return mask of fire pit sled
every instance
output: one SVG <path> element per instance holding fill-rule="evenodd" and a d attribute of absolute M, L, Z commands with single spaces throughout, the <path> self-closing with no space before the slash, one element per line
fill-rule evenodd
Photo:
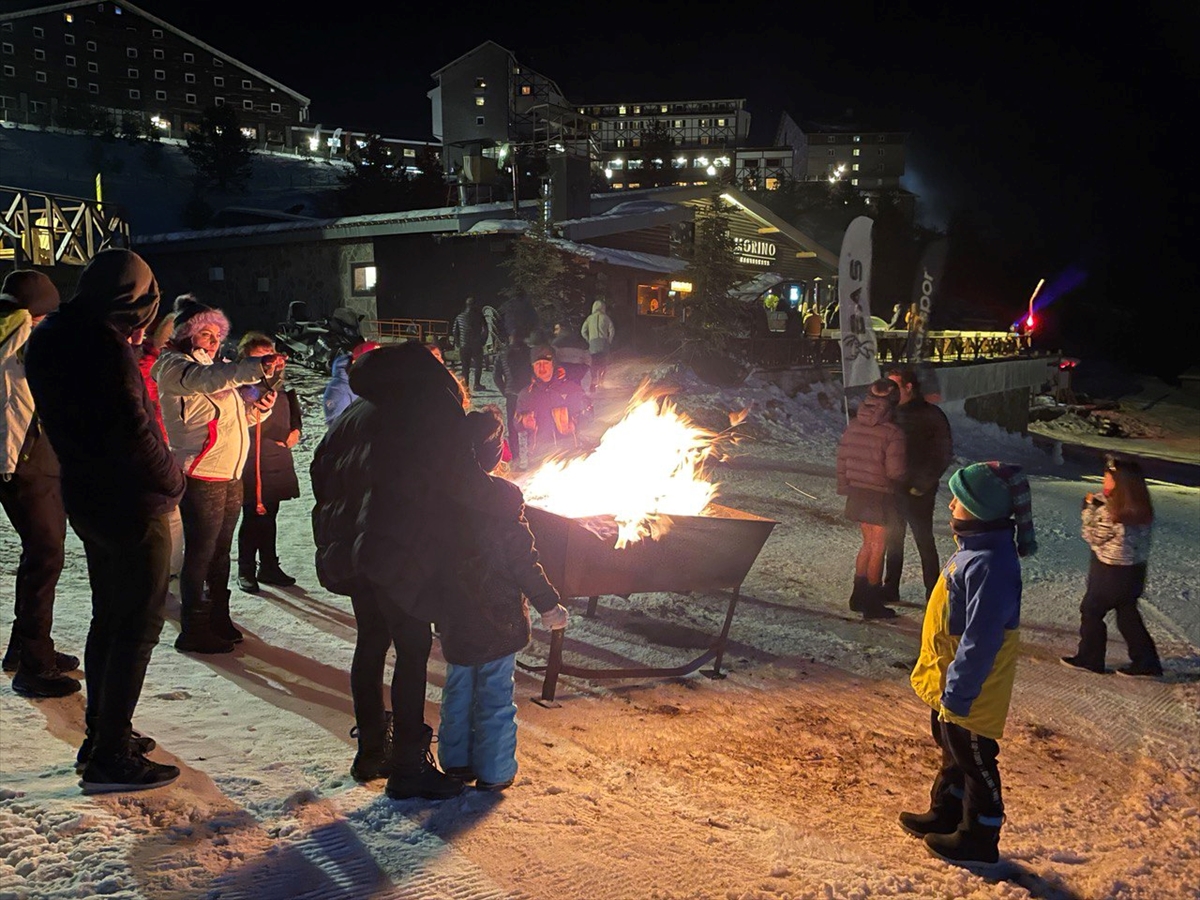
<path fill-rule="evenodd" d="M 709 677 L 722 678 L 720 667 L 742 582 L 777 522 L 712 503 L 698 516 L 671 515 L 671 527 L 659 540 L 644 539 L 619 550 L 578 521 L 528 505 L 526 513 L 544 569 L 563 598 L 589 597 L 587 616 L 594 616 L 599 595 L 662 592 L 678 593 L 732 591 L 723 626 L 708 650 L 692 661 L 678 667 L 586 668 L 562 662 L 563 631 L 552 631 L 548 664 L 536 666 L 519 663 L 525 671 L 545 672 L 541 696 L 534 702 L 553 707 L 558 676 L 562 674 L 590 679 L 620 679 L 679 676 L 692 673 L 711 660 L 714 664 Z M 611 526 L 612 534 L 616 533 L 615 521 L 601 517 L 588 520 Z"/>

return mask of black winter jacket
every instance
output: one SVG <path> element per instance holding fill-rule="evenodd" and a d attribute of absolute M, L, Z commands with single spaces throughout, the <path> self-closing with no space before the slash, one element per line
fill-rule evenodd
<path fill-rule="evenodd" d="M 516 396 L 531 383 L 533 376 L 529 348 L 524 342 L 519 342 L 514 345 L 510 345 L 496 355 L 493 371 L 495 386 L 505 396 Z"/>
<path fill-rule="evenodd" d="M 443 657 L 455 665 L 480 665 L 519 651 L 528 644 L 530 637 L 529 601 L 542 613 L 554 608 L 560 599 L 539 562 L 532 532 L 524 516 L 524 501 L 519 487 L 503 479 L 491 476 L 476 494 L 472 516 L 459 537 L 457 558 L 442 590 L 446 610 L 439 620 Z"/>
<path fill-rule="evenodd" d="M 300 494 L 298 479 L 295 471 L 292 450 L 285 443 L 291 431 L 302 429 L 301 410 L 295 391 L 289 390 L 281 391 L 274 406 L 262 421 L 261 432 L 255 422 L 255 412 L 251 409 L 248 413 L 250 420 L 249 432 L 250 450 L 242 475 L 245 504 L 257 504 L 257 471 L 261 469 L 262 485 L 262 502 L 269 503 L 298 498 Z"/>
<path fill-rule="evenodd" d="M 435 591 L 428 590 L 438 574 L 454 564 L 453 547 L 466 514 L 458 499 L 469 496 L 485 477 L 467 448 L 463 428 L 462 390 L 451 374 L 419 343 L 384 347 L 363 356 L 351 369 L 350 387 L 361 398 L 336 419 L 315 452 L 310 473 L 316 502 L 312 515 L 318 577 L 324 588 L 347 595 L 368 587 L 385 596 L 415 618 L 432 622 L 439 607 Z"/>
<path fill-rule="evenodd" d="M 184 475 L 170 452 L 148 396 L 133 348 L 109 320 L 66 304 L 34 329 L 26 348 L 26 375 L 42 423 L 60 463 L 64 504 L 69 515 L 123 530 L 143 528 L 148 517 L 166 514 L 178 505 L 184 489 Z"/>
<path fill-rule="evenodd" d="M 935 490 L 941 477 L 950 465 L 953 450 L 951 432 L 947 417 L 941 409 L 922 398 L 915 398 L 907 403 L 899 405 L 895 410 L 894 421 L 905 434 L 906 472 L 902 488 L 914 488 L 922 494 Z"/>

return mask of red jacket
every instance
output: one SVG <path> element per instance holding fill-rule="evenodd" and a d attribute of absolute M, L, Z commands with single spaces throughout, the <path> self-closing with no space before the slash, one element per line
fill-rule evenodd
<path fill-rule="evenodd" d="M 165 440 L 167 440 L 166 431 L 161 408 L 157 384 L 156 380 L 151 376 L 150 372 L 153 365 L 158 358 L 160 350 L 149 343 L 144 343 L 141 348 L 141 355 L 138 361 L 138 366 L 145 383 L 147 392 L 159 427 Z"/>

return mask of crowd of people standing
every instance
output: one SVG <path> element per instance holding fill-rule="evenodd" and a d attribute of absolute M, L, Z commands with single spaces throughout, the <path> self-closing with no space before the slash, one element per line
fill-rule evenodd
<path fill-rule="evenodd" d="M 60 697 L 79 690 L 78 658 L 58 650 L 50 633 L 68 519 L 83 545 L 93 599 L 85 653 L 85 735 L 76 760 L 85 793 L 141 789 L 170 784 L 180 770 L 148 758 L 155 740 L 132 729 L 134 712 L 164 620 L 169 580 L 177 569 L 181 607 L 177 651 L 228 654 L 243 637 L 230 611 L 233 538 L 237 533 L 237 585 L 245 592 L 296 583 L 281 567 L 275 537 L 279 504 L 301 494 L 291 454 L 304 428 L 298 400 L 283 382 L 285 360 L 266 333 L 246 333 L 233 360 L 221 353 L 232 327 L 225 313 L 185 293 L 164 316 L 157 281 L 146 262 L 128 250 L 104 250 L 85 267 L 67 304 L 47 276 L 26 269 L 8 274 L 0 298 L 0 451 L 0 500 L 21 541 L 12 634 L 3 661 L 15 691 L 33 697 Z M 616 330 L 599 300 L 579 329 L 560 325 L 551 341 L 532 340 L 518 309 L 500 317 L 508 332 L 493 375 L 507 406 L 467 412 L 466 385 L 480 385 L 479 318 L 469 301 L 454 328 L 463 363 L 461 381 L 423 344 L 360 344 L 337 365 L 324 397 L 327 428 L 311 466 L 316 574 L 326 590 L 349 596 L 358 629 L 350 678 L 359 747 L 350 771 L 362 782 L 386 777 L 389 797 L 444 799 L 472 784 L 485 791 L 506 789 L 517 773 L 513 659 L 530 638 L 530 604 L 548 629 L 565 628 L 567 612 L 540 565 L 519 487 L 493 474 L 508 444 L 514 460 L 574 446 L 589 392 L 601 382 Z M 908 529 L 920 556 L 925 617 L 912 687 L 931 708 L 930 730 L 942 758 L 926 813 L 902 813 L 901 826 L 948 860 L 995 863 L 1004 810 L 997 759 L 1015 676 L 1022 590 L 1020 560 L 1037 551 L 1028 483 L 1019 468 L 992 461 L 962 467 L 948 478 L 955 553 L 942 565 L 932 535 L 938 489 L 953 460 L 948 418 L 921 392 L 919 372 L 897 367 L 869 386 L 838 447 L 836 484 L 861 535 L 849 608 L 869 619 L 895 618 Z M 1141 470 L 1130 460 L 1108 460 L 1102 490 L 1084 497 L 1080 528 L 1092 551 L 1077 651 L 1064 665 L 1104 673 L 1105 613 L 1115 611 L 1132 658 L 1121 674 L 1158 677 L 1163 667 L 1136 606 L 1145 583 L 1153 511 Z M 426 668 L 436 627 L 448 665 L 436 761 L 424 715 Z M 397 651 L 388 701 L 381 690 L 388 649 Z"/>

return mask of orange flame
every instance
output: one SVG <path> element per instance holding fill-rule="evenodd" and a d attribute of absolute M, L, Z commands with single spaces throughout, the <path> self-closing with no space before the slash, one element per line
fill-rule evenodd
<path fill-rule="evenodd" d="M 639 392 L 621 420 L 605 432 L 597 448 L 587 456 L 548 462 L 531 475 L 524 487 L 526 501 L 545 510 L 574 519 L 611 515 L 619 526 L 615 546 L 619 549 L 644 538 L 657 539 L 670 528 L 670 515 L 699 515 L 715 496 L 718 485 L 707 480 L 702 466 L 713 452 L 716 435 L 694 424 L 667 398 L 648 398 Z"/>

